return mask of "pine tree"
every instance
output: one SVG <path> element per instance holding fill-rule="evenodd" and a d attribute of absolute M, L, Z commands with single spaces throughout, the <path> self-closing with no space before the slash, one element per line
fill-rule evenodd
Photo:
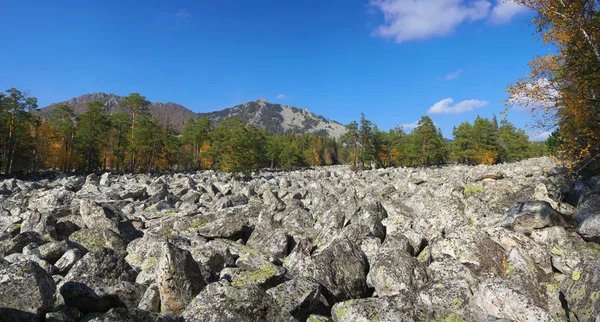
<path fill-rule="evenodd" d="M 136 162 L 136 156 L 139 151 L 134 149 L 139 146 L 136 141 L 135 132 L 136 134 L 136 121 L 139 114 L 147 112 L 147 106 L 151 103 L 145 99 L 147 98 L 137 93 L 132 93 L 124 98 L 119 104 L 119 105 L 126 108 L 130 111 L 131 115 L 130 137 L 129 148 L 129 172 L 133 172 L 135 170 Z"/>
<path fill-rule="evenodd" d="M 67 105 L 63 104 L 57 106 L 53 109 L 50 121 L 50 126 L 53 128 L 55 136 L 54 138 L 61 147 L 61 151 L 58 157 L 63 173 L 71 170 L 74 149 L 75 125 L 74 121 L 75 113 L 73 109 Z"/>
<path fill-rule="evenodd" d="M 110 124 L 108 118 L 104 113 L 104 104 L 98 101 L 88 102 L 88 107 L 85 113 L 79 115 L 77 130 L 75 134 L 75 144 L 76 150 L 84 157 L 86 172 L 91 173 L 101 167 L 101 161 L 100 157 L 102 149 L 102 145 L 106 142 L 107 135 L 110 128 Z"/>

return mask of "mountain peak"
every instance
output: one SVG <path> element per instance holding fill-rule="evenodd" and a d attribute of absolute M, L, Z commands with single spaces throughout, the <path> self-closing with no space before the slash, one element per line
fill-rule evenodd
<path fill-rule="evenodd" d="M 239 117 L 256 126 L 264 129 L 269 132 L 277 134 L 283 134 L 287 132 L 300 133 L 312 133 L 335 138 L 339 138 L 345 131 L 345 127 L 337 122 L 330 121 L 305 109 L 301 109 L 290 106 L 284 106 L 280 104 L 268 103 L 264 97 L 256 100 L 244 103 L 224 110 L 199 114 L 200 117 L 208 117 L 213 123 L 218 123 L 229 117 Z"/>

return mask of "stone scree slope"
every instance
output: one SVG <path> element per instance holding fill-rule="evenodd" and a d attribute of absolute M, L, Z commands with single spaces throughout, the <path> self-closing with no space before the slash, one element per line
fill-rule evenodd
<path fill-rule="evenodd" d="M 552 159 L 543 158 L 493 166 L 450 166 L 426 169 L 400 168 L 353 172 L 346 165 L 285 172 L 256 172 L 251 181 L 236 181 L 231 174 L 209 171 L 182 174 L 58 176 L 38 181 L 3 180 L 0 184 L 0 321 L 438 321 L 599 321 L 600 313 L 600 177 L 570 184 Z"/>

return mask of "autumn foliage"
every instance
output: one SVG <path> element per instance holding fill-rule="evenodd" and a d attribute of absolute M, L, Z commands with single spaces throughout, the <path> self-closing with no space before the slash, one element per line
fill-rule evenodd
<path fill-rule="evenodd" d="M 526 0 L 515 0 L 519 4 L 529 7 L 537 13 L 533 21 L 537 28 L 540 39 L 546 44 L 552 45 L 556 51 L 546 56 L 534 58 L 530 64 L 530 74 L 509 86 L 508 91 L 511 96 L 507 102 L 510 107 L 516 106 L 527 107 L 537 118 L 537 127 L 554 130 L 551 140 L 558 155 L 572 166 L 577 166 L 587 160 L 596 160 L 600 154 L 600 106 L 599 102 L 600 88 L 600 52 L 598 47 L 600 43 L 600 1 Z"/>

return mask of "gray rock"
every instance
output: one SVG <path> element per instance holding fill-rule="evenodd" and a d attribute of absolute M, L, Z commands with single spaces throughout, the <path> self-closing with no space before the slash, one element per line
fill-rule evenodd
<path fill-rule="evenodd" d="M 126 242 L 116 233 L 110 229 L 82 229 L 75 232 L 69 236 L 69 241 L 73 242 L 88 251 L 99 251 L 103 248 L 108 248 L 121 253 L 125 253 L 126 249 Z"/>
<path fill-rule="evenodd" d="M 138 283 L 147 285 L 154 282 L 156 278 L 156 272 L 162 252 L 162 245 L 167 239 L 161 236 L 152 234 L 145 234 L 143 238 L 137 239 L 129 243 L 127 247 L 127 255 L 124 259 L 139 273 L 135 281 Z"/>
<path fill-rule="evenodd" d="M 53 241 L 43 245 L 38 248 L 40 258 L 49 262 L 53 264 L 57 262 L 69 249 L 69 245 L 67 241 Z"/>
<path fill-rule="evenodd" d="M 300 276 L 306 276 L 311 277 L 324 286 L 338 300 L 343 300 L 368 296 L 370 292 L 367 285 L 367 275 L 369 267 L 366 256 L 358 246 L 348 239 L 343 238 L 335 241 L 329 246 L 307 263 L 307 267 L 303 268 Z"/>
<path fill-rule="evenodd" d="M 583 262 L 573 269 L 572 273 L 563 280 L 560 289 L 563 294 L 568 305 L 569 312 L 577 317 L 579 321 L 595 321 L 595 319 L 600 313 L 600 277 L 598 273 L 600 269 L 600 260 Z"/>
<path fill-rule="evenodd" d="M 59 306 L 54 308 L 52 312 L 46 313 L 45 320 L 47 322 L 79 322 L 82 316 L 78 308 L 73 307 Z"/>
<path fill-rule="evenodd" d="M 152 312 L 160 312 L 160 293 L 157 285 L 154 284 L 147 288 L 137 308 L 144 310 Z"/>
<path fill-rule="evenodd" d="M 111 230 L 120 236 L 127 242 L 132 240 L 139 236 L 138 232 L 135 229 L 132 224 L 126 216 L 118 212 L 114 211 L 95 202 L 90 202 L 83 199 L 80 203 L 80 212 L 86 228 L 95 229 L 106 229 Z"/>
<path fill-rule="evenodd" d="M 264 291 L 257 287 L 235 287 L 224 285 L 217 283 L 211 283 L 201 292 L 195 297 L 182 314 L 185 321 L 203 321 L 226 322 L 249 321 L 295 321 L 295 319 L 276 304 L 272 298 Z"/>
<path fill-rule="evenodd" d="M 293 279 L 268 290 L 267 292 L 283 310 L 289 313 L 297 319 L 304 322 L 311 314 L 318 314 L 325 315 L 329 313 L 329 304 L 323 287 L 317 282 L 311 279 L 300 278 L 298 279 Z"/>
<path fill-rule="evenodd" d="M 56 218 L 49 214 L 43 214 L 35 210 L 25 215 L 25 219 L 22 224 L 21 229 L 21 233 L 27 232 L 31 231 L 36 232 L 43 236 L 48 240 L 51 239 L 55 239 L 57 236 L 55 227 L 56 223 Z"/>
<path fill-rule="evenodd" d="M 131 308 L 113 308 L 107 312 L 103 315 L 90 320 L 90 322 L 111 322 L 115 321 L 126 322 L 175 322 L 178 320 L 174 317 L 169 315 L 161 315 L 157 313 L 149 312 L 141 309 Z"/>
<path fill-rule="evenodd" d="M 576 181 L 571 188 L 564 191 L 563 190 L 563 194 L 565 194 L 567 203 L 568 203 L 574 206 L 578 206 L 579 201 L 580 203 L 580 198 L 585 194 L 590 191 L 590 187 L 587 183 L 580 181 Z"/>
<path fill-rule="evenodd" d="M 64 275 L 67 273 L 84 254 L 80 249 L 75 248 L 67 251 L 63 255 L 55 264 L 55 266 L 58 270 L 59 274 Z"/>
<path fill-rule="evenodd" d="M 73 266 L 65 277 L 64 282 L 73 280 L 74 281 L 78 281 L 83 277 L 90 277 L 102 279 L 123 280 L 121 281 L 135 282 L 137 273 L 125 260 L 123 255 L 115 252 L 111 249 L 103 248 L 104 249 L 87 253 Z"/>
<path fill-rule="evenodd" d="M 489 320 L 490 318 L 503 319 L 514 321 L 554 321 L 549 312 L 537 304 L 530 298 L 523 294 L 511 284 L 505 280 L 497 278 L 493 278 L 485 281 L 480 284 L 475 292 L 474 291 L 472 302 L 477 309 L 478 320 Z"/>
<path fill-rule="evenodd" d="M 208 238 L 224 238 L 234 240 L 242 238 L 247 239 L 249 236 L 251 231 L 247 219 L 234 213 L 230 213 L 225 216 L 211 221 L 197 227 L 195 230 L 199 235 Z"/>
<path fill-rule="evenodd" d="M 416 306 L 410 297 L 404 296 L 396 296 L 398 297 L 376 298 L 356 299 L 338 303 L 334 305 L 331 311 L 332 315 L 333 321 L 338 322 L 371 321 L 383 322 L 406 321 L 419 321 L 432 319 L 429 313 L 420 311 Z"/>
<path fill-rule="evenodd" d="M 370 269 L 367 278 L 367 285 L 374 288 L 378 296 L 384 297 L 397 295 L 404 291 L 414 292 L 425 284 L 428 279 L 425 269 L 418 260 L 406 251 L 407 246 L 402 247 L 398 247 L 398 243 L 391 242 L 386 240 L 373 259 L 370 263 Z"/>
<path fill-rule="evenodd" d="M 0 241 L 0 257 L 6 256 L 11 254 L 18 253 L 22 252 L 24 247 L 32 243 L 38 245 L 42 245 L 48 242 L 47 240 L 42 237 L 39 233 L 31 231 L 27 231 L 29 232 L 21 233 L 11 239 L 7 240 Z"/>
<path fill-rule="evenodd" d="M 34 255 L 27 255 L 16 253 L 5 257 L 3 259 L 11 263 L 27 262 L 28 261 L 34 262 L 40 266 L 43 269 L 51 276 L 59 270 L 55 266 L 45 261 Z"/>
<path fill-rule="evenodd" d="M 527 234 L 531 234 L 534 229 L 540 229 L 548 227 L 557 226 L 567 227 L 567 223 L 562 214 L 552 208 L 552 207 L 547 201 L 531 201 L 527 202 L 520 202 L 507 210 L 507 218 L 505 222 L 505 227 L 512 228 L 520 232 Z"/>
<path fill-rule="evenodd" d="M 160 293 L 161 311 L 162 314 L 173 313 L 179 316 L 189 303 L 205 286 L 199 266 L 194 260 L 189 251 L 180 249 L 169 243 L 164 243 L 161 248 L 162 253 L 159 262 L 156 274 L 156 279 Z"/>
<path fill-rule="evenodd" d="M 113 308 L 121 307 L 136 308 L 144 293 L 146 287 L 124 280 L 99 278 L 91 276 L 82 276 L 74 280 L 70 280 L 64 283 L 59 286 L 59 291 L 64 300 L 65 305 L 78 308 L 82 313 L 99 312 L 105 312 Z"/>
<path fill-rule="evenodd" d="M 40 318 L 53 307 L 54 303 L 55 284 L 51 277 L 41 268 L 36 263 L 29 261 L 11 263 L 0 260 L 0 304 L 0 317 L 5 318 L 9 317 L 14 321 L 42 319 Z"/>

